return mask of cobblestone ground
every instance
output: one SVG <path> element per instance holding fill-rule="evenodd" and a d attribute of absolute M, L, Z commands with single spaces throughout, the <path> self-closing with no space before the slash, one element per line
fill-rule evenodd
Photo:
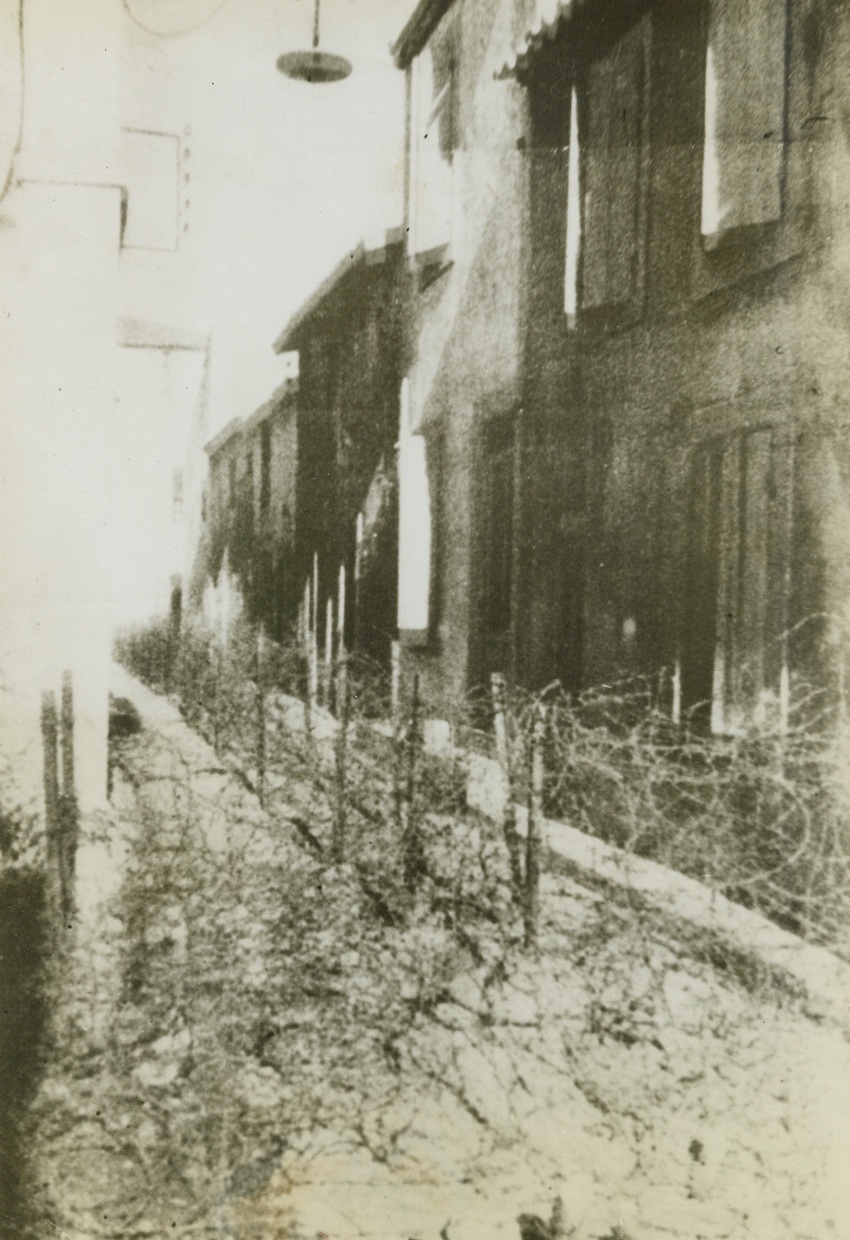
<path fill-rule="evenodd" d="M 123 676 L 119 689 L 138 704 L 146 726 L 127 742 L 110 817 L 89 828 L 79 855 L 79 914 L 74 943 L 55 983 L 52 1054 L 32 1112 L 31 1195 L 41 1222 L 33 1236 L 99 1237 L 379 1240 L 518 1240 L 520 1213 L 549 1217 L 555 1197 L 563 1199 L 564 1233 L 584 1240 L 741 1237 L 822 1240 L 849 1236 L 850 1047 L 840 1031 L 808 1015 L 801 999 L 741 959 L 607 890 L 552 872 L 545 879 L 539 952 L 524 955 L 513 932 L 472 926 L 461 936 L 421 909 L 398 925 L 348 867 L 323 865 L 279 814 L 273 821 L 169 705 Z M 309 807 L 309 787 L 292 783 L 302 820 Z"/>

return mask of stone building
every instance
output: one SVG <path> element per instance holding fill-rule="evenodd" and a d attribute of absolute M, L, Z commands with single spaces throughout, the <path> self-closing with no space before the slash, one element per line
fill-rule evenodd
<path fill-rule="evenodd" d="M 336 632 L 340 567 L 346 569 L 345 630 L 348 642 L 375 658 L 386 662 L 395 632 L 397 563 L 396 462 L 399 416 L 398 268 L 402 249 L 400 237 L 391 233 L 381 247 L 360 246 L 345 258 L 291 319 L 274 344 L 278 353 L 298 354 L 298 379 L 286 382 L 250 418 L 231 421 L 207 446 L 209 481 L 196 591 L 208 579 L 221 580 L 227 592 L 234 583 L 251 620 L 262 622 L 273 637 L 283 639 L 294 625 L 307 583 L 320 620 L 321 638 L 329 605 Z"/>
<path fill-rule="evenodd" d="M 422 0 L 397 40 L 393 52 L 407 82 L 407 135 L 405 187 L 406 285 L 402 446 L 412 465 L 399 494 L 403 511 L 410 496 L 418 518 L 400 544 L 400 600 L 410 600 L 399 620 L 406 665 L 419 671 L 427 697 L 437 702 L 480 682 L 490 669 L 511 669 L 511 618 L 513 437 L 523 395 L 524 336 L 528 197 L 527 158 L 522 148 L 527 100 L 517 83 L 497 81 L 496 74 L 524 25 L 514 0 L 485 4 L 467 0 Z"/>
<path fill-rule="evenodd" d="M 665 672 L 665 698 L 674 714 L 700 710 L 718 731 L 754 712 L 787 708 L 792 676 L 817 677 L 842 647 L 850 561 L 847 420 L 850 109 L 850 13 L 819 0 L 543 0 L 533 3 L 422 0 L 394 48 L 408 81 L 406 370 L 410 433 L 425 441 L 432 527 L 428 611 L 409 656 L 439 691 L 456 692 L 480 682 L 497 665 L 536 686 L 557 678 L 572 689 L 623 674 Z"/>
<path fill-rule="evenodd" d="M 235 607 L 245 607 L 251 620 L 261 620 L 274 638 L 282 638 L 294 619 L 300 582 L 294 570 L 297 451 L 297 380 L 289 378 L 247 419 L 234 418 L 206 446 L 209 468 L 207 488 L 202 501 L 201 539 L 193 575 L 193 603 L 205 590 L 208 619 L 226 628 Z"/>

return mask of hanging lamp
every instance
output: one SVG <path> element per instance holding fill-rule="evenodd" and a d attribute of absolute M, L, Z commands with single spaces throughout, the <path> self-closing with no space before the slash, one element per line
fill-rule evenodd
<path fill-rule="evenodd" d="M 320 0 L 315 0 L 312 46 L 310 50 L 287 52 L 280 55 L 276 63 L 278 70 L 289 78 L 314 83 L 323 83 L 339 81 L 348 77 L 352 69 L 351 63 L 344 57 L 320 50 L 319 45 L 319 20 Z"/>

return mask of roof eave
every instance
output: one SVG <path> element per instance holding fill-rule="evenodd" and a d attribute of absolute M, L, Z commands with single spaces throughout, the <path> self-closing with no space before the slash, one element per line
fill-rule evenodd
<path fill-rule="evenodd" d="M 439 21 L 454 0 L 421 0 L 417 6 L 396 40 L 391 46 L 390 52 L 398 69 L 406 69 L 425 44 Z"/>
<path fill-rule="evenodd" d="M 241 438 L 244 427 L 242 419 L 237 416 L 228 423 L 203 446 L 208 458 L 214 456 L 233 439 Z"/>
<path fill-rule="evenodd" d="M 540 17 L 534 27 L 530 29 L 518 43 L 516 49 L 510 59 L 504 63 L 495 76 L 502 80 L 521 76 L 529 70 L 535 58 L 541 51 L 547 42 L 551 42 L 573 16 L 578 6 L 584 0 L 558 0 L 550 18 Z"/>
<path fill-rule="evenodd" d="M 347 275 L 361 264 L 368 266 L 380 265 L 386 262 L 391 249 L 402 244 L 403 229 L 397 228 L 385 231 L 385 239 L 382 245 L 370 249 L 363 241 L 338 264 L 295 313 L 275 340 L 272 348 L 278 354 L 298 348 L 297 340 L 301 332 L 310 319 L 319 312 L 323 304 L 337 289 Z"/>

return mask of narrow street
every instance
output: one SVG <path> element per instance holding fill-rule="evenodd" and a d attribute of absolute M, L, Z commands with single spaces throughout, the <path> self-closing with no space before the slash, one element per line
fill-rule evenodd
<path fill-rule="evenodd" d="M 838 1030 L 809 1018 L 801 1001 L 747 961 L 609 890 L 554 873 L 545 878 L 539 952 L 523 953 L 510 918 L 452 928 L 422 904 L 402 923 L 383 916 L 351 865 L 328 866 L 277 811 L 273 819 L 166 702 L 116 668 L 113 687 L 138 707 L 144 727 L 121 743 L 111 814 L 83 841 L 78 858 L 79 915 L 73 955 L 54 984 L 53 1054 L 31 1111 L 31 1192 L 39 1221 L 29 1234 L 122 1240 L 146 1236 L 370 1240 L 516 1240 L 520 1213 L 549 1217 L 556 1196 L 562 1199 L 565 1231 L 581 1240 L 741 1237 L 819 1240 L 841 1235 L 850 1210 L 846 1177 L 850 1122 L 834 1102 L 850 1085 L 850 1046 Z"/>
<path fill-rule="evenodd" d="M 0 3 L 0 1152 L 0 1240 L 846 1240 L 850 1235 L 850 92 L 850 3 L 810 0 L 25 0 Z"/>

